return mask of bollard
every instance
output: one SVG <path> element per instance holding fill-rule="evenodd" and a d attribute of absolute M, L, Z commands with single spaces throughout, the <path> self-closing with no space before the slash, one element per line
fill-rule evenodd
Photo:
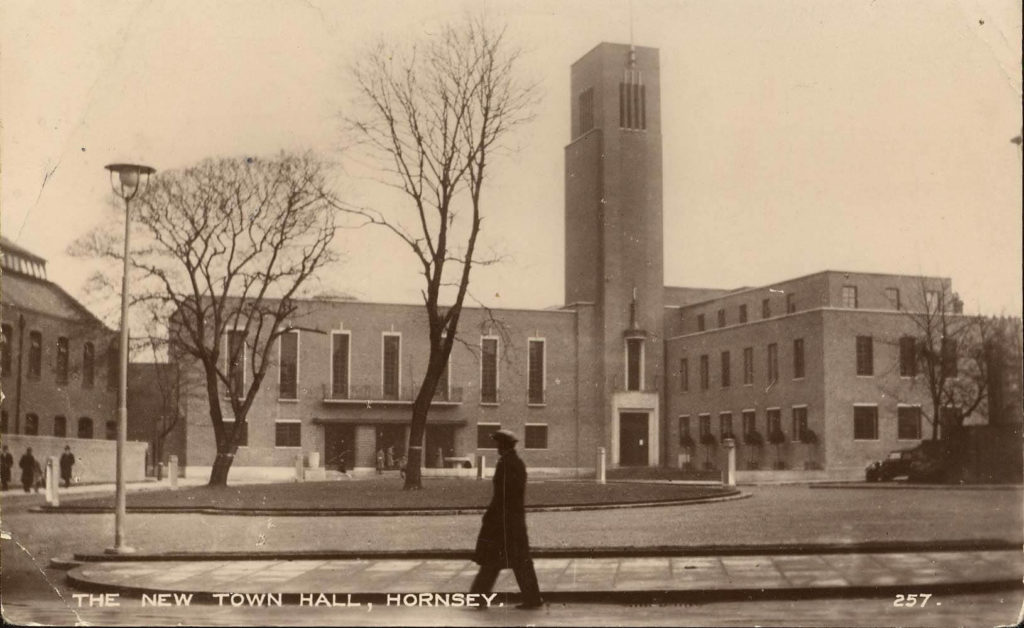
<path fill-rule="evenodd" d="M 58 459 L 54 456 L 47 458 L 45 473 L 45 490 L 46 502 L 52 506 L 59 506 L 59 491 L 58 484 L 59 482 L 57 470 L 58 466 Z"/>
<path fill-rule="evenodd" d="M 597 451 L 596 472 L 596 480 L 598 484 L 606 484 L 606 449 L 603 447 L 599 447 Z"/>
<path fill-rule="evenodd" d="M 304 481 L 303 456 L 301 453 L 295 454 L 295 477 L 296 481 Z"/>
<path fill-rule="evenodd" d="M 446 468 L 443 452 L 443 448 L 439 447 L 437 449 L 437 454 L 438 468 Z"/>
<path fill-rule="evenodd" d="M 485 475 L 486 463 L 486 456 L 482 454 L 478 454 L 477 477 L 478 480 L 484 479 Z"/>
<path fill-rule="evenodd" d="M 309 466 L 312 470 L 320 467 L 320 453 L 317 451 L 312 451 L 308 454 Z"/>
<path fill-rule="evenodd" d="M 162 481 L 164 474 L 164 463 L 161 462 L 156 465 L 156 473 L 157 481 Z"/>
<path fill-rule="evenodd" d="M 176 455 L 170 455 L 168 458 L 168 476 L 171 490 L 176 490 L 178 487 L 178 459 Z"/>
<path fill-rule="evenodd" d="M 725 467 L 723 470 L 723 476 L 722 483 L 731 487 L 736 487 L 736 444 L 734 439 L 728 438 L 722 439 L 722 444 L 726 451 L 726 455 L 727 459 Z"/>

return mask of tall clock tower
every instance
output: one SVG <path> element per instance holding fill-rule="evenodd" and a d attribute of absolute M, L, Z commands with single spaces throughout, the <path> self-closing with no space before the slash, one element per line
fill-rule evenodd
<path fill-rule="evenodd" d="M 599 395 L 603 432 L 597 441 L 607 448 L 612 466 L 653 466 L 660 462 L 661 386 L 663 379 L 663 238 L 659 58 L 657 49 L 602 42 L 571 67 L 571 140 L 565 150 L 565 304 L 594 308 L 594 346 L 599 369 L 587 394 Z"/>

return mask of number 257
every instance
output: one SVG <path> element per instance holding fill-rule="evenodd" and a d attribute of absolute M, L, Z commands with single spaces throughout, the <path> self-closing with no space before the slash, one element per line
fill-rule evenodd
<path fill-rule="evenodd" d="M 932 594 L 924 593 L 919 594 L 897 594 L 893 604 L 896 607 L 912 608 L 918 605 L 918 601 L 920 601 L 920 607 L 924 607 L 932 596 Z"/>

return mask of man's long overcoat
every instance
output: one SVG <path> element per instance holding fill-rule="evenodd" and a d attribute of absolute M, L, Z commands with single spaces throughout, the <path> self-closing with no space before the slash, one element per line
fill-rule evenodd
<path fill-rule="evenodd" d="M 526 524 L 524 501 L 527 477 L 526 466 L 513 449 L 500 458 L 496 466 L 493 481 L 493 497 L 483 517 L 482 525 L 477 541 L 474 561 L 481 565 L 500 565 L 506 569 L 521 563 L 529 558 L 530 552 Z"/>

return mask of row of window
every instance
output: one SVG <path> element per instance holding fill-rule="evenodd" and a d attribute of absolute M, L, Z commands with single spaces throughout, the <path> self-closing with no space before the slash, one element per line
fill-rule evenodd
<path fill-rule="evenodd" d="M 785 299 L 786 314 L 796 313 L 797 309 L 795 293 L 787 293 Z M 771 318 L 772 314 L 771 303 L 770 299 L 766 298 L 761 301 L 761 315 L 762 319 L 766 319 Z M 716 311 L 717 325 L 718 328 L 726 327 L 728 323 L 726 309 L 721 308 Z M 740 304 L 738 307 L 738 323 L 743 324 L 748 322 L 748 308 L 747 304 Z M 706 318 L 704 313 L 697 314 L 697 331 L 706 331 Z"/>
<path fill-rule="evenodd" d="M 548 448 L 548 424 L 525 424 L 523 443 L 523 448 L 530 450 L 542 450 Z M 477 423 L 477 449 L 496 449 L 496 444 L 492 437 L 494 433 L 501 429 L 501 425 L 497 423 Z"/>
<path fill-rule="evenodd" d="M 802 379 L 807 374 L 804 353 L 804 339 L 798 338 L 793 341 L 792 370 L 794 379 Z M 767 382 L 772 383 L 777 382 L 779 377 L 778 350 L 778 343 L 769 343 L 766 349 L 766 366 Z M 745 347 L 742 352 L 743 358 L 742 384 L 747 385 L 753 384 L 755 371 L 754 362 L 754 347 Z M 731 351 L 722 351 L 719 356 L 720 376 L 719 381 L 723 388 L 731 386 Z M 710 356 L 702 353 L 699 357 L 699 385 L 701 390 L 708 390 L 710 386 Z M 690 390 L 689 358 L 681 358 L 679 366 L 681 392 L 686 392 Z"/>
<path fill-rule="evenodd" d="M 855 404 L 854 409 L 854 440 L 879 440 L 879 425 L 878 406 L 874 404 Z M 897 438 L 903 440 L 921 439 L 922 429 L 922 414 L 920 406 L 902 406 L 897 406 Z"/>
<path fill-rule="evenodd" d="M 765 411 L 764 424 L 766 430 L 763 436 L 757 429 L 757 410 L 750 409 L 741 411 L 741 433 L 744 442 L 751 442 L 756 435 L 779 441 L 786 438 L 786 432 L 783 430 L 781 408 L 770 408 Z M 806 405 L 796 405 L 791 407 L 792 428 L 788 437 L 796 443 L 808 437 L 808 413 Z M 714 437 L 712 430 L 712 417 L 710 413 L 698 414 L 698 443 L 709 443 Z M 729 411 L 719 412 L 718 438 L 736 438 L 733 426 L 733 413 Z M 687 415 L 678 416 L 679 440 L 680 446 L 692 446 L 694 442 L 691 430 L 691 417 Z"/>
<path fill-rule="evenodd" d="M 302 424 L 298 421 L 276 421 L 274 425 L 275 433 L 275 447 L 301 447 L 301 438 Z M 248 446 L 248 433 L 249 423 L 247 422 L 241 426 L 241 433 L 238 438 L 237 442 L 238 446 Z M 229 433 L 235 429 L 235 421 L 226 419 L 223 422 L 224 429 Z"/>
<path fill-rule="evenodd" d="M 42 372 L 42 359 L 43 337 L 41 332 L 32 329 L 29 334 L 26 375 L 28 379 L 40 379 Z M 55 361 L 54 368 L 56 383 L 65 384 L 69 382 L 70 359 L 70 339 L 61 335 L 56 341 Z M 12 326 L 4 323 L 0 329 L 0 376 L 6 377 L 12 373 L 12 354 L 11 350 L 13 335 Z M 84 388 L 93 388 L 95 381 L 95 345 L 91 342 L 85 342 L 82 347 L 81 383 Z M 119 362 L 118 344 L 115 340 L 108 348 L 107 357 L 107 385 L 109 389 L 116 389 L 118 384 Z"/>
<path fill-rule="evenodd" d="M 82 417 L 77 420 L 76 429 L 77 438 L 90 439 L 94 437 L 93 419 L 86 417 Z M 25 421 L 21 433 L 27 435 L 40 435 L 40 424 L 38 414 L 28 413 L 25 417 Z M 67 420 L 65 416 L 57 415 L 53 421 L 52 437 L 67 437 Z M 105 438 L 109 440 L 115 440 L 117 436 L 117 422 L 113 420 L 108 420 L 105 425 Z M 9 433 L 10 426 L 8 412 L 4 409 L 0 414 L 0 433 Z"/>
<path fill-rule="evenodd" d="M 336 331 L 330 333 L 330 393 L 332 399 L 363 398 L 350 387 L 351 359 L 351 331 Z M 278 398 L 282 400 L 294 400 L 298 398 L 300 336 L 298 330 L 281 334 L 279 341 L 279 383 Z M 385 332 L 382 337 L 381 395 L 383 399 L 401 399 L 401 333 Z M 499 401 L 499 345 L 497 337 L 483 336 L 480 342 L 481 369 L 480 374 L 480 403 L 496 405 Z M 531 338 L 528 342 L 527 402 L 532 405 L 543 405 L 545 401 L 545 339 Z M 226 351 L 232 383 L 232 393 L 240 398 L 245 392 L 246 357 L 243 331 L 230 331 L 227 336 Z M 439 389 L 443 393 L 449 389 L 449 368 L 447 364 L 440 378 Z"/>

